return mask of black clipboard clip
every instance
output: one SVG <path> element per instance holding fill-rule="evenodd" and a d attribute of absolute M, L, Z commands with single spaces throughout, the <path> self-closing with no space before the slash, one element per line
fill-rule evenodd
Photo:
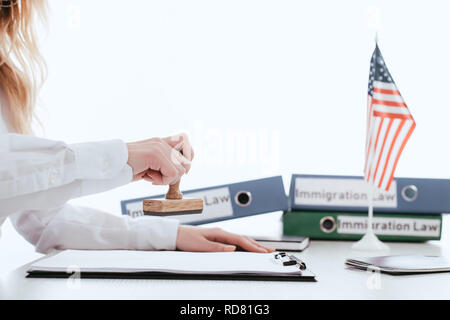
<path fill-rule="evenodd" d="M 284 266 L 288 266 L 297 265 L 301 271 L 306 269 L 306 265 L 302 260 L 298 258 L 294 255 L 288 255 L 288 254 L 284 252 L 280 252 L 280 253 L 275 254 L 275 259 L 280 259 L 284 260 L 283 263 Z"/>

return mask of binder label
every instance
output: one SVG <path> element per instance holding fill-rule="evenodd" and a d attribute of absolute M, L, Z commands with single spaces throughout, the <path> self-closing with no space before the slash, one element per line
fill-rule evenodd
<path fill-rule="evenodd" d="M 192 192 L 186 193 L 186 197 L 193 198 L 202 198 L 204 201 L 204 209 L 202 214 L 196 214 L 190 215 L 178 216 L 172 217 L 178 219 L 182 223 L 188 223 L 200 221 L 205 220 L 209 220 L 233 216 L 232 201 L 228 186 L 223 188 L 213 189 L 205 191 L 197 192 Z"/>
<path fill-rule="evenodd" d="M 179 220 L 182 223 L 189 223 L 206 220 L 209 220 L 233 216 L 232 200 L 228 186 L 223 188 L 220 188 L 197 192 L 187 192 L 183 194 L 187 198 L 200 198 L 204 200 L 204 209 L 202 214 L 195 214 L 170 217 L 166 217 Z M 126 210 L 127 214 L 133 217 L 143 216 L 142 200 L 137 202 L 127 203 L 126 206 Z"/>
<path fill-rule="evenodd" d="M 440 237 L 441 223 L 440 219 L 401 218 L 379 217 L 373 217 L 372 226 L 375 234 L 379 235 L 402 236 L 429 237 Z M 352 216 L 337 216 L 337 233 L 342 234 L 363 234 L 366 232 L 368 224 L 368 217 Z"/>
<path fill-rule="evenodd" d="M 295 194 L 294 200 L 296 205 L 329 206 L 364 207 L 368 206 L 368 199 L 369 187 L 363 179 L 347 179 L 325 178 L 309 178 L 297 177 L 295 183 Z M 379 190 L 375 191 L 373 202 L 375 207 L 392 208 L 397 208 L 397 188 L 396 181 L 394 180 L 389 191 Z"/>

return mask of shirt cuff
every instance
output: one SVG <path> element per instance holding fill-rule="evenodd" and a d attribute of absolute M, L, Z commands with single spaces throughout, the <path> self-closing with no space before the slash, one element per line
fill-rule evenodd
<path fill-rule="evenodd" d="M 114 177 L 120 173 L 127 164 L 128 158 L 128 149 L 125 143 L 120 140 L 112 140 L 108 141 L 84 143 L 68 145 L 74 151 L 77 170 L 77 179 L 106 179 Z"/>
<path fill-rule="evenodd" d="M 176 244 L 179 222 L 179 221 L 175 219 L 155 217 L 140 217 L 138 218 L 130 219 L 135 233 L 134 243 L 133 247 L 137 250 L 176 250 Z"/>

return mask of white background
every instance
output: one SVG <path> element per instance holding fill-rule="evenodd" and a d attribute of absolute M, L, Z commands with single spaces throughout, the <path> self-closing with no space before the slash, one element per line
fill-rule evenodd
<path fill-rule="evenodd" d="M 369 62 L 374 46 L 375 29 L 379 29 L 380 47 L 389 68 L 417 123 L 417 127 L 399 162 L 396 176 L 450 178 L 448 138 L 450 134 L 449 118 L 450 58 L 450 2 L 446 0 L 418 1 L 406 0 L 384 1 L 336 1 L 194 0 L 160 1 L 138 0 L 50 0 L 48 31 L 42 33 L 42 49 L 48 64 L 49 76 L 43 90 L 37 112 L 45 130 L 37 129 L 38 134 L 70 143 L 118 138 L 131 141 L 185 131 L 190 134 L 196 153 L 193 170 L 182 182 L 182 188 L 190 189 L 282 174 L 287 186 L 292 173 L 361 175 L 363 166 L 367 88 Z M 119 200 L 166 192 L 143 182 L 123 187 L 103 194 L 77 199 L 74 203 L 96 207 L 120 215 Z M 0 272 L 31 260 L 39 255 L 6 223 L 0 241 Z"/>

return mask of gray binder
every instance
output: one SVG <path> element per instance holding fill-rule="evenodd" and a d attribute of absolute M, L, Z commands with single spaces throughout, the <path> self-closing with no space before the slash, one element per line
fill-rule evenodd
<path fill-rule="evenodd" d="M 281 175 L 273 177 L 230 184 L 214 186 L 205 188 L 190 190 L 182 190 L 184 197 L 191 198 L 202 198 L 204 201 L 204 210 L 202 214 L 185 215 L 172 217 L 179 220 L 184 224 L 196 225 L 232 219 L 277 211 L 284 211 L 288 209 L 288 199 L 286 195 Z M 151 199 L 164 198 L 164 195 L 156 195 L 147 197 L 121 201 L 122 214 L 134 217 L 145 216 L 142 207 L 142 201 L 145 199 Z"/>

